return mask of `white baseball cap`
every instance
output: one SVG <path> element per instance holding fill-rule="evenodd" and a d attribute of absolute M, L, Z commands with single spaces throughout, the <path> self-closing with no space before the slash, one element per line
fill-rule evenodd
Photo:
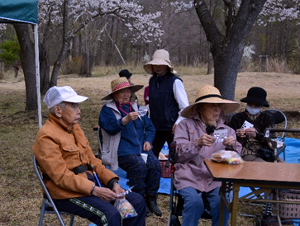
<path fill-rule="evenodd" d="M 62 102 L 79 103 L 80 103 L 88 99 L 88 97 L 82 96 L 77 94 L 70 86 L 65 86 L 61 87 L 53 86 L 55 87 L 51 87 L 46 93 L 43 101 L 45 102 L 49 109 L 57 105 Z"/>

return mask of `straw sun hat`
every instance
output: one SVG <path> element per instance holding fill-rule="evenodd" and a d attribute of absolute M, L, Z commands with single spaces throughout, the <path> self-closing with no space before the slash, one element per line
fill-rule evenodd
<path fill-rule="evenodd" d="M 223 109 L 225 115 L 230 113 L 233 112 L 239 108 L 240 104 L 237 102 L 224 99 L 222 97 L 218 89 L 215 87 L 208 85 L 207 85 L 198 89 L 196 95 L 196 99 L 195 103 L 192 104 L 185 108 L 181 113 L 182 116 L 188 118 L 193 114 L 198 104 L 203 103 L 217 103 L 224 104 Z"/>
<path fill-rule="evenodd" d="M 142 86 L 144 85 L 131 85 L 128 81 L 126 77 L 121 77 L 116 79 L 112 81 L 111 82 L 111 92 L 109 94 L 102 98 L 102 100 L 108 100 L 113 99 L 113 94 L 120 90 L 127 88 L 129 88 L 132 93 L 137 91 L 144 87 Z"/>
<path fill-rule="evenodd" d="M 163 49 L 160 49 L 155 51 L 152 57 L 152 61 L 149 62 L 144 65 L 144 68 L 147 73 L 152 74 L 154 73 L 152 66 L 155 65 L 165 65 L 169 67 L 171 72 L 172 70 L 173 72 L 173 66 L 172 68 L 170 59 L 169 55 L 169 52 Z"/>

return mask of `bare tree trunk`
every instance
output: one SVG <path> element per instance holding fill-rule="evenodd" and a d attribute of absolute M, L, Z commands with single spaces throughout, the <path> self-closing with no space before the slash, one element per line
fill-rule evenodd
<path fill-rule="evenodd" d="M 15 74 L 15 78 L 19 77 L 18 76 L 19 68 L 20 70 L 21 63 L 18 59 L 17 61 L 13 63 L 13 67 Z"/>
<path fill-rule="evenodd" d="M 26 105 L 25 110 L 37 110 L 38 105 L 37 104 L 37 92 L 36 88 L 35 61 L 35 54 L 34 45 L 31 40 L 30 37 L 30 32 L 29 27 L 30 25 L 18 23 L 13 24 L 13 25 L 15 29 L 18 39 L 20 46 L 20 57 L 25 79 L 26 93 Z"/>
<path fill-rule="evenodd" d="M 59 70 L 67 54 L 69 44 L 68 35 L 69 14 L 69 7 L 68 9 L 69 0 L 64 0 L 64 4 L 63 21 L 63 42 L 61 50 L 57 60 L 56 61 L 52 72 L 50 84 L 50 87 L 55 86 L 57 85 L 57 81 Z"/>
<path fill-rule="evenodd" d="M 44 94 L 46 93 L 49 88 L 50 72 L 50 66 L 49 59 L 47 51 L 45 44 L 45 42 L 44 42 L 39 45 L 40 69 L 40 85 L 41 93 Z"/>
<path fill-rule="evenodd" d="M 212 56 L 210 52 L 211 51 L 206 51 L 208 52 L 207 55 L 208 56 L 207 59 L 208 68 L 207 69 L 207 74 L 211 74 L 212 73 L 213 65 L 213 61 Z"/>
<path fill-rule="evenodd" d="M 246 38 L 250 31 L 266 0 L 248 0 L 242 1 L 237 15 L 236 16 L 232 4 L 234 4 L 235 0 L 225 1 L 229 6 L 230 10 L 227 10 L 225 24 L 226 30 L 225 35 L 221 33 L 209 11 L 205 0 L 194 0 L 194 5 L 198 16 L 206 34 L 208 41 L 212 44 L 210 49 L 214 60 L 214 84 L 220 91 L 224 98 L 234 100 L 235 98 L 235 92 L 236 80 L 239 66 L 243 52 Z"/>
<path fill-rule="evenodd" d="M 214 84 L 220 91 L 223 97 L 227 99 L 234 100 L 235 98 L 235 94 L 236 80 L 240 62 L 243 54 L 244 44 L 242 41 L 238 46 L 233 45 L 229 45 L 228 47 L 223 49 L 220 53 L 214 54 L 213 53 L 214 67 Z"/>
<path fill-rule="evenodd" d="M 84 77 L 90 77 L 92 76 L 91 72 L 90 61 L 90 38 L 88 29 L 85 26 L 85 43 L 84 47 L 85 51 L 84 52 L 84 56 L 82 61 L 81 72 L 81 76 Z"/>

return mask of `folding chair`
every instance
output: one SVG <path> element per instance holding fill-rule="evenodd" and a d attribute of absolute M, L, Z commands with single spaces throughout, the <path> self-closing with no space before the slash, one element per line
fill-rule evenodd
<path fill-rule="evenodd" d="M 100 160 L 101 158 L 103 149 L 102 144 L 102 137 L 101 128 L 102 127 L 98 126 L 97 133 L 97 138 L 99 147 L 98 152 L 98 156 L 97 156 Z"/>
<path fill-rule="evenodd" d="M 139 107 L 139 100 L 136 94 L 136 100 L 135 101 Z"/>
<path fill-rule="evenodd" d="M 165 165 L 166 168 L 168 168 L 170 163 L 171 165 L 171 178 L 170 199 L 170 210 L 168 222 L 168 226 L 181 226 L 181 221 L 180 223 L 179 217 L 182 216 L 183 207 L 184 201 L 174 186 L 174 174 L 175 170 L 174 166 L 175 162 L 174 157 L 176 149 L 176 142 L 174 141 L 170 143 L 169 148 L 169 154 L 167 162 Z M 207 200 L 204 200 L 204 204 L 205 208 L 204 212 L 201 217 L 201 219 L 212 219 L 212 217 L 210 214 L 210 208 L 209 204 Z"/>
<path fill-rule="evenodd" d="M 48 190 L 44 183 L 41 171 L 40 171 L 38 163 L 35 157 L 35 155 L 33 155 L 33 162 L 35 171 L 39 181 L 45 193 L 43 199 L 41 209 L 39 224 L 39 226 L 42 226 L 43 224 L 44 215 L 47 214 L 56 214 L 57 217 L 59 221 L 62 226 L 65 226 L 65 224 L 63 220 L 62 219 L 61 215 L 70 215 L 70 226 L 73 226 L 74 220 L 75 215 L 74 214 L 62 211 L 58 211 L 57 207 L 56 207 Z"/>
<path fill-rule="evenodd" d="M 98 152 L 95 156 L 100 159 L 101 159 L 102 151 L 103 150 L 102 145 L 102 140 L 101 127 L 98 125 L 97 125 L 92 128 L 94 129 L 92 130 L 97 131 L 97 137 L 98 145 L 99 147 Z"/>
<path fill-rule="evenodd" d="M 281 134 L 281 135 L 277 137 L 277 140 L 281 142 L 282 142 L 282 146 L 277 148 L 276 153 L 274 153 L 275 157 L 275 159 L 277 159 L 279 155 L 283 154 L 283 160 L 287 159 L 286 158 L 285 155 L 285 149 L 286 145 L 284 144 L 285 138 L 285 131 L 283 131 L 287 129 L 287 126 L 288 122 L 287 118 L 283 112 L 279 110 L 275 109 L 270 109 L 263 111 L 265 112 L 271 115 L 272 115 L 275 120 L 275 126 L 277 127 L 281 127 L 279 128 L 284 130 L 280 130 Z M 270 130 L 266 130 L 265 133 L 265 137 L 270 137 Z M 283 124 L 283 126 L 280 125 Z"/>

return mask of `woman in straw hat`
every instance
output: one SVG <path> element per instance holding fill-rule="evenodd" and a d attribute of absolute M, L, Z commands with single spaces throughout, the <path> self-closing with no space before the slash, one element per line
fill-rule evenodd
<path fill-rule="evenodd" d="M 149 101 L 150 117 L 156 129 L 156 134 L 153 143 L 153 151 L 157 158 L 166 140 L 170 144 L 173 140 L 173 134 L 177 124 L 184 118 L 180 116 L 181 111 L 188 105 L 188 98 L 181 79 L 173 73 L 173 68 L 170 61 L 168 50 L 160 49 L 154 52 L 152 60 L 144 65 L 144 68 L 146 72 L 152 75 L 149 81 Z"/>
<path fill-rule="evenodd" d="M 144 86 L 140 85 L 131 85 L 126 78 L 122 77 L 112 81 L 111 86 L 112 90 L 110 94 L 101 99 L 109 101 L 102 107 L 99 118 L 99 124 L 102 129 L 103 141 L 103 147 L 102 160 L 105 165 L 109 165 L 113 169 L 117 169 L 118 165 L 127 172 L 127 177 L 129 180 L 130 186 L 134 186 L 132 190 L 140 194 L 145 197 L 147 205 L 147 216 L 151 215 L 151 212 L 160 217 L 162 214 L 156 203 L 157 193 L 159 187 L 161 170 L 159 161 L 153 153 L 151 145 L 155 135 L 155 129 L 151 121 L 147 115 L 139 115 L 137 103 L 130 101 L 131 93 L 139 90 Z M 146 162 L 144 161 L 141 154 L 146 152 L 147 156 Z"/>
<path fill-rule="evenodd" d="M 207 199 L 210 205 L 212 218 L 212 225 L 216 226 L 219 225 L 220 198 L 219 193 L 221 182 L 214 181 L 211 175 L 205 165 L 203 160 L 211 157 L 213 153 L 224 149 L 227 145 L 240 154 L 242 145 L 236 141 L 236 135 L 234 130 L 224 124 L 225 114 L 231 113 L 238 109 L 239 103 L 232 101 L 223 99 L 218 89 L 210 85 L 206 85 L 198 90 L 196 94 L 196 101 L 184 109 L 180 115 L 187 118 L 181 121 L 178 125 L 175 131 L 174 138 L 177 144 L 175 156 L 175 166 L 174 185 L 184 200 L 184 207 L 182 215 L 182 226 L 193 226 L 198 225 L 198 222 L 204 210 L 204 205 L 203 198 Z M 223 225 L 227 225 L 229 215 L 226 209 L 225 217 Z M 217 139 L 213 134 L 224 134 Z"/>
<path fill-rule="evenodd" d="M 247 103 L 245 111 L 235 114 L 230 121 L 229 126 L 236 130 L 237 138 L 239 142 L 243 145 L 242 154 L 242 158 L 246 161 L 258 161 L 263 162 L 268 160 L 261 157 L 263 156 L 259 156 L 260 152 L 260 148 L 264 146 L 271 146 L 271 140 L 264 138 L 264 132 L 266 128 L 271 128 L 275 126 L 275 120 L 273 116 L 265 112 L 261 112 L 262 107 L 269 107 L 269 104 L 266 99 L 267 93 L 263 88 L 259 87 L 253 87 L 248 90 L 246 97 L 241 99 L 241 102 Z M 277 161 L 282 162 L 284 161 L 279 157 L 278 157 Z M 272 158 L 268 161 L 274 161 Z M 274 136 L 274 134 L 271 135 Z"/>

